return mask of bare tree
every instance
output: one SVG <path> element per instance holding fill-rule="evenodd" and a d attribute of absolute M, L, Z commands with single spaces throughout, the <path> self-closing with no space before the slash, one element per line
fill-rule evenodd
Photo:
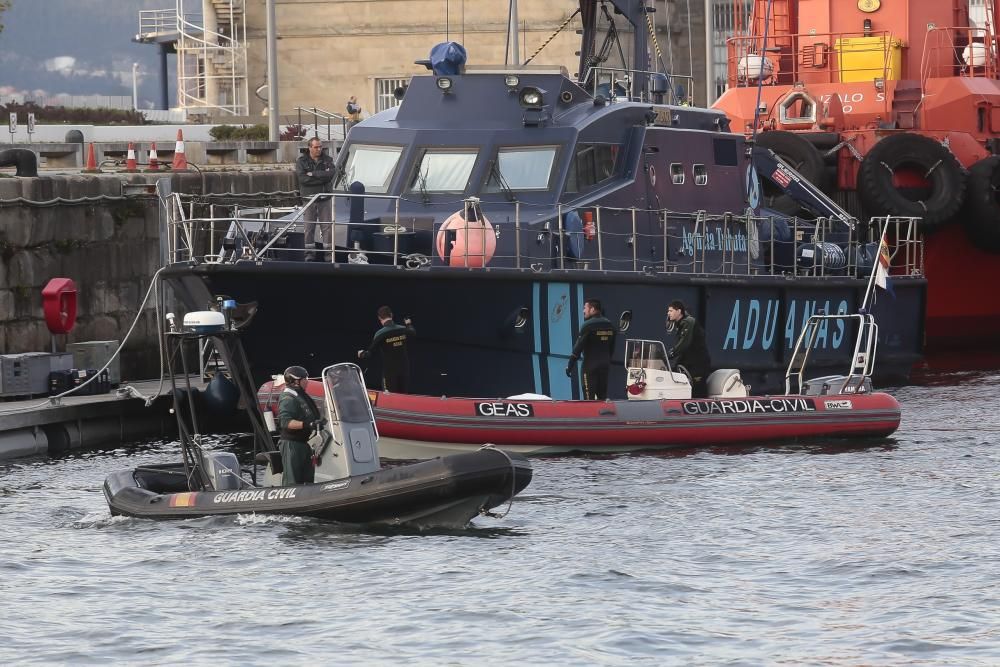
<path fill-rule="evenodd" d="M 2 20 L 2 16 L 5 11 L 11 6 L 13 0 L 0 0 L 0 33 L 2 33 L 4 26 Z"/>

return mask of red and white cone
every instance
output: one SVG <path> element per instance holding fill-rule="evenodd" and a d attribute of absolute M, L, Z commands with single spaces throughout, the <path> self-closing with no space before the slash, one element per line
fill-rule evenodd
<path fill-rule="evenodd" d="M 83 170 L 84 173 L 101 173 L 97 166 L 94 143 L 92 141 L 89 145 L 87 158 L 85 167 Z"/>
<path fill-rule="evenodd" d="M 137 171 L 137 160 L 134 145 L 131 141 L 128 145 L 128 149 L 126 161 L 126 172 L 130 172 L 133 173 Z"/>
<path fill-rule="evenodd" d="M 173 154 L 172 171 L 188 171 L 189 169 L 185 154 L 183 135 L 181 128 L 177 129 L 177 136 L 174 155 Z"/>
<path fill-rule="evenodd" d="M 160 171 L 158 159 L 156 151 L 156 145 L 153 141 L 149 153 L 149 161 L 148 168 L 144 171 L 151 172 L 158 172 Z"/>

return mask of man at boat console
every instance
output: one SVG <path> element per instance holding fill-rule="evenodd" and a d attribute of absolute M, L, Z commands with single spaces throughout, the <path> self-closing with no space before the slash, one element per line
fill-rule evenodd
<path fill-rule="evenodd" d="M 596 299 L 587 299 L 584 304 L 583 311 L 584 322 L 573 348 L 566 370 L 567 376 L 572 376 L 576 369 L 577 359 L 583 354 L 582 388 L 584 400 L 605 400 L 608 396 L 608 383 L 610 362 L 618 329 L 603 315 L 601 302 Z"/>
<path fill-rule="evenodd" d="M 296 161 L 296 170 L 300 194 L 305 205 L 314 195 L 330 192 L 337 171 L 332 157 L 324 152 L 321 140 L 317 136 L 308 141 L 308 152 Z M 321 240 L 319 248 L 332 250 L 332 203 L 328 196 L 317 199 L 303 211 L 305 261 L 311 261 L 315 258 L 317 222 L 326 223 L 319 225 Z"/>
<path fill-rule="evenodd" d="M 358 351 L 358 359 L 369 359 L 376 349 L 381 350 L 383 387 L 387 391 L 407 394 L 409 379 L 409 363 L 407 351 L 407 339 L 416 335 L 411 319 L 406 317 L 402 326 L 394 322 L 392 310 L 387 306 L 381 306 L 376 313 L 381 327 L 376 333 L 367 349 Z"/>
<path fill-rule="evenodd" d="M 705 331 L 695 318 L 687 313 L 684 303 L 676 299 L 669 304 L 667 311 L 667 331 L 676 330 L 677 339 L 674 345 L 668 352 L 668 358 L 674 366 L 682 365 L 692 377 L 692 398 L 703 398 L 707 396 L 706 380 L 711 362 L 707 346 Z"/>
<path fill-rule="evenodd" d="M 279 403 L 279 424 L 280 428 L 279 447 L 283 465 L 282 486 L 289 486 L 314 482 L 314 469 L 312 462 L 312 451 L 308 441 L 313 430 L 319 426 L 320 416 L 314 402 L 305 390 L 308 383 L 306 370 L 300 366 L 291 366 L 284 371 L 285 387 L 282 392 Z"/>

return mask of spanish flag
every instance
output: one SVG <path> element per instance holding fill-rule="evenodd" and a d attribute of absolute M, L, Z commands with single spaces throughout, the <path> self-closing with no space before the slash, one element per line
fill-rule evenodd
<path fill-rule="evenodd" d="M 890 255 L 887 237 L 887 229 L 883 233 L 879 249 L 879 254 L 876 265 L 875 285 L 887 291 L 894 296 L 894 293 L 889 276 L 890 262 Z"/>
<path fill-rule="evenodd" d="M 197 493 L 191 492 L 186 492 L 184 493 L 177 493 L 170 496 L 168 503 L 170 507 L 190 507 L 195 506 Z"/>

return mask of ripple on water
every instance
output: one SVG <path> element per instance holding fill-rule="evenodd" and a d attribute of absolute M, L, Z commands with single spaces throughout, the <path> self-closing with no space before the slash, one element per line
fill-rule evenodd
<path fill-rule="evenodd" d="M 327 655 L 347 664 L 793 664 L 994 665 L 1000 663 L 995 535 L 1000 526 L 1000 455 L 991 436 L 970 429 L 995 423 L 995 406 L 1000 403 L 1000 373 L 979 373 L 895 390 L 903 405 L 903 426 L 893 439 L 849 445 L 841 442 L 601 456 L 536 458 L 534 480 L 503 521 L 481 518 L 464 531 L 370 530 L 300 518 L 253 514 L 162 522 L 111 516 L 99 488 L 106 475 L 118 469 L 176 459 L 175 444 L 161 441 L 0 466 L 0 511 L 8 539 L 0 540 L 0 568 L 5 613 L 0 619 L 0 663 L 313 664 Z"/>

